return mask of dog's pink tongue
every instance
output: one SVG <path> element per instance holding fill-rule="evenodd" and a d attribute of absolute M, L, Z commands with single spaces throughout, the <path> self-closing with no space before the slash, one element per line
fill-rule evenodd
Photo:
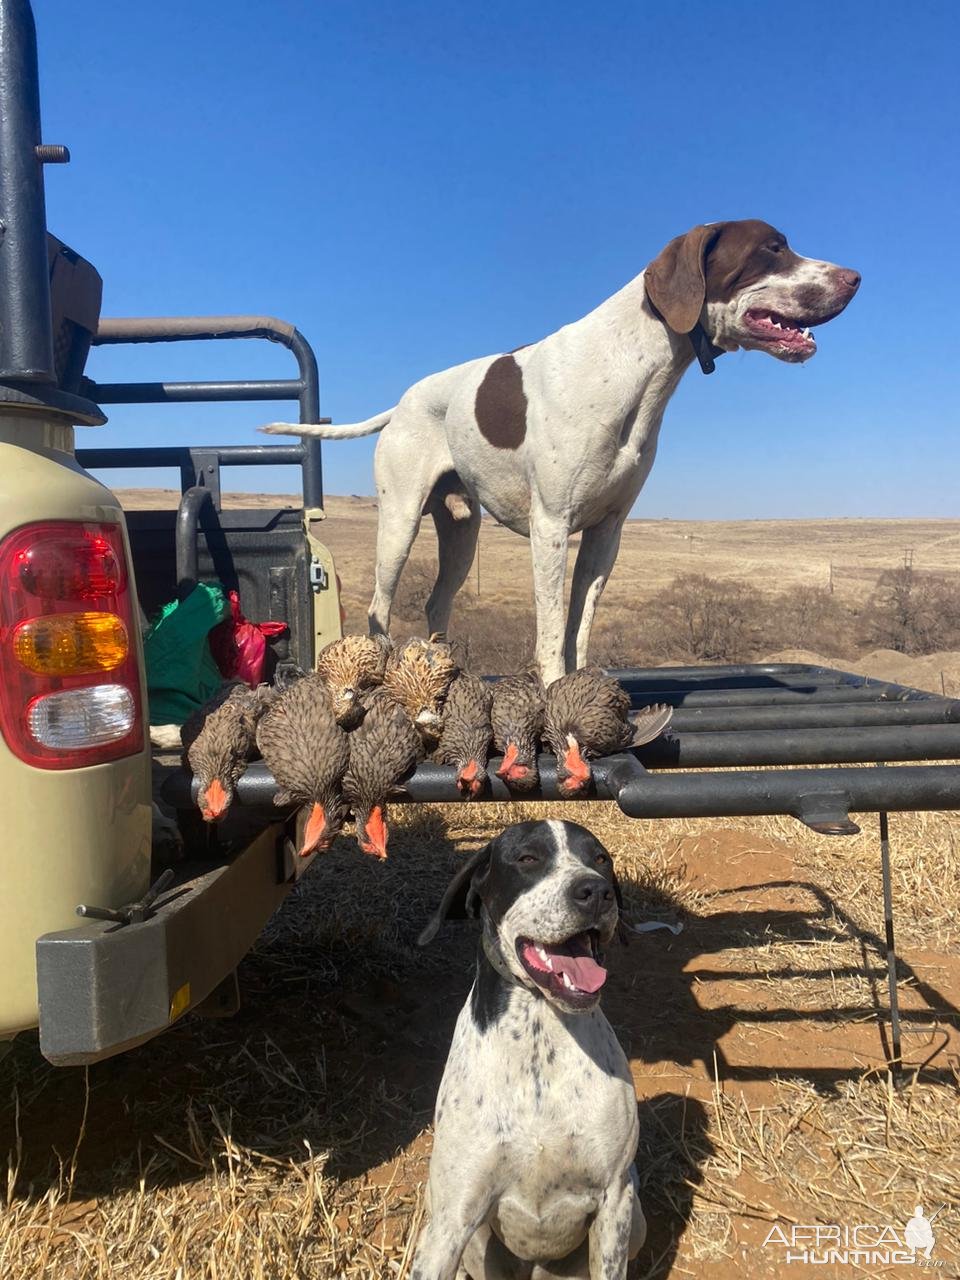
<path fill-rule="evenodd" d="M 553 971 L 567 974 L 573 984 L 578 990 L 589 993 L 597 992 L 606 981 L 607 971 L 588 955 L 565 955 L 553 953 Z"/>

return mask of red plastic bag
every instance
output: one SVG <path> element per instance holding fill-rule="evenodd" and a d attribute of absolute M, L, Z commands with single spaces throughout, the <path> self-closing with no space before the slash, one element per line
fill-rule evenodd
<path fill-rule="evenodd" d="M 209 634 L 210 648 L 217 666 L 225 679 L 239 679 L 253 687 L 263 680 L 267 638 L 279 635 L 287 629 L 287 624 L 280 621 L 252 623 L 242 614 L 238 592 L 230 591 L 228 597 L 232 616 L 214 627 Z"/>

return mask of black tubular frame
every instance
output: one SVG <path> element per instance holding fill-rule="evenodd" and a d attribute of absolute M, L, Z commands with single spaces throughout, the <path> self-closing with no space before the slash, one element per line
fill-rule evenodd
<path fill-rule="evenodd" d="M 7 0 L 0 9 L 0 169 L 0 217 L 3 239 L 2 250 L 3 286 L 0 290 L 0 377 L 50 384 L 55 383 L 51 306 L 49 288 L 45 204 L 42 165 L 37 149 L 41 144 L 40 107 L 35 23 L 28 0 Z"/>
<path fill-rule="evenodd" d="M 30 0 L 0 0 L 0 282 L 0 407 L 8 412 L 26 412 L 40 420 L 53 417 L 73 423 L 101 424 L 104 418 L 95 404 L 60 389 L 56 376 L 43 173 L 44 164 L 69 162 L 67 147 L 42 144 L 36 30 Z"/>
<path fill-rule="evenodd" d="M 629 692 L 635 709 L 669 697 L 678 710 L 667 734 L 644 747 L 594 762 L 592 798 L 612 800 L 631 818 L 791 815 L 817 831 L 834 835 L 856 831 L 850 813 L 960 808 L 960 765 L 941 763 L 904 764 L 900 761 L 960 761 L 960 700 L 827 668 L 787 664 L 758 664 L 726 667 L 680 667 L 612 672 Z M 423 762 L 406 782 L 402 801 L 461 803 L 453 767 Z M 264 764 L 251 765 L 236 787 L 239 804 L 271 809 L 276 786 Z M 196 787 L 188 772 L 174 769 L 164 783 L 164 796 L 178 808 L 190 807 Z M 542 756 L 540 790 L 522 798 L 564 801 L 557 789 L 555 761 Z M 487 801 L 503 802 L 515 798 L 495 773 L 495 760 L 488 769 Z"/>
<path fill-rule="evenodd" d="M 198 403 L 276 400 L 297 400 L 300 423 L 319 423 L 319 377 L 316 356 L 307 340 L 294 325 L 270 316 L 245 316 L 101 318 L 93 346 L 230 339 L 263 339 L 284 345 L 296 358 L 299 377 L 292 379 L 185 382 L 139 382 L 99 384 L 88 378 L 82 382 L 83 394 L 99 404 Z M 321 440 L 304 436 L 297 445 L 207 446 L 191 449 L 166 448 L 88 449 L 76 451 L 79 462 L 91 469 L 176 466 L 181 470 L 181 492 L 199 482 L 215 490 L 214 502 L 219 507 L 219 466 L 286 464 L 301 465 L 304 507 L 311 509 L 323 508 Z M 215 483 L 211 483 L 207 468 L 215 468 Z"/>

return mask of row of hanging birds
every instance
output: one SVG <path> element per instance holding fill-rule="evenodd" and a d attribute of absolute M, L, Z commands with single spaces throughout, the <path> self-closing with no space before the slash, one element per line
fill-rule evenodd
<path fill-rule="evenodd" d="M 523 795 L 539 786 L 538 754 L 542 745 L 556 755 L 558 788 L 566 798 L 585 794 L 592 778 L 589 760 L 653 740 L 667 728 L 673 710 L 663 705 L 647 707 L 630 721 L 630 698 L 616 681 L 595 668 L 577 670 L 544 687 L 538 674 L 528 673 L 490 682 L 458 669 L 445 638 L 411 639 L 395 647 L 386 637 L 347 636 L 324 647 L 313 671 L 282 687 L 227 685 L 183 725 L 184 763 L 198 779 L 198 805 L 205 821 L 219 821 L 230 807 L 239 777 L 259 753 L 277 781 L 276 806 L 306 806 L 300 855 L 328 848 L 352 813 L 361 850 L 382 859 L 387 856 L 386 804 L 422 759 L 455 766 L 457 789 L 466 800 L 481 797 L 487 785 L 487 764 L 492 746 L 502 756 L 495 773 L 515 792 Z"/>

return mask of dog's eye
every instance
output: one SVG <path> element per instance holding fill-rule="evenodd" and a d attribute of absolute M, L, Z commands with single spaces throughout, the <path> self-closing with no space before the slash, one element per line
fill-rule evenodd
<path fill-rule="evenodd" d="M 534 854 L 524 853 L 517 858 L 517 863 L 527 865 L 537 862 L 537 858 Z"/>
<path fill-rule="evenodd" d="M 605 865 L 609 863 L 610 859 L 606 854 L 598 854 L 595 859 L 597 865 Z"/>
<path fill-rule="evenodd" d="M 779 254 L 785 246 L 779 242 L 774 242 L 767 246 L 768 250 L 776 254 Z"/>

